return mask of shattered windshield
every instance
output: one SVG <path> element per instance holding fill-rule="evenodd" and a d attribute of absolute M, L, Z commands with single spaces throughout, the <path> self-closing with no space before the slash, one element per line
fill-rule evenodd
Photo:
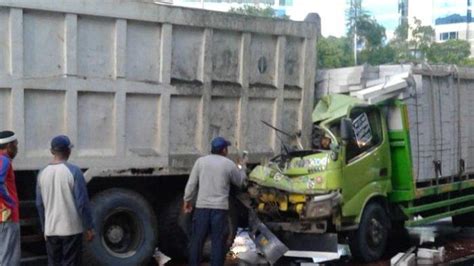
<path fill-rule="evenodd" d="M 321 150 L 330 150 L 330 145 L 335 142 L 335 141 L 332 135 L 336 135 L 334 133 L 330 134 L 332 133 L 327 129 L 320 126 L 316 124 L 313 125 L 312 138 L 312 149 Z"/>

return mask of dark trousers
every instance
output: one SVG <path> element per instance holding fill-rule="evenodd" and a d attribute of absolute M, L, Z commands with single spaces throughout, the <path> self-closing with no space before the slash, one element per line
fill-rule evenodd
<path fill-rule="evenodd" d="M 225 257 L 227 249 L 227 245 L 226 241 L 228 236 L 228 214 L 227 210 L 211 209 L 204 209 L 196 208 L 193 215 L 192 232 L 190 246 L 189 265 L 196 266 L 201 262 L 202 252 L 203 246 L 210 232 L 211 235 L 211 266 L 220 266 L 224 265 Z"/>
<path fill-rule="evenodd" d="M 75 234 L 77 235 L 65 236 L 47 236 L 46 246 L 47 250 L 48 260 L 48 266 L 54 266 L 58 265 L 63 266 L 80 266 L 82 262 L 81 260 L 82 256 L 82 234 Z"/>

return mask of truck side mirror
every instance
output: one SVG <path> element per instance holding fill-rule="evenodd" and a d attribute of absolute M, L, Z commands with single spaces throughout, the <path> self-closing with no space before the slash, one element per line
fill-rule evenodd
<path fill-rule="evenodd" d="M 342 118 L 340 124 L 341 134 L 341 138 L 343 141 L 347 141 L 353 138 L 354 133 L 353 130 L 352 124 L 352 120 L 348 118 Z"/>

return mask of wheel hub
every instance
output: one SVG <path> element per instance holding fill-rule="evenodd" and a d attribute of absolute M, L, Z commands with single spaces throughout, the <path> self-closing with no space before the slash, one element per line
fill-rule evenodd
<path fill-rule="evenodd" d="M 372 219 L 370 225 L 371 223 L 370 230 L 370 236 L 374 245 L 377 245 L 381 243 L 383 236 L 383 227 L 381 223 L 376 219 Z"/>
<path fill-rule="evenodd" d="M 124 231 L 122 227 L 117 225 L 113 225 L 109 227 L 106 233 L 106 235 L 108 239 L 111 243 L 116 244 L 123 240 L 124 235 Z"/>

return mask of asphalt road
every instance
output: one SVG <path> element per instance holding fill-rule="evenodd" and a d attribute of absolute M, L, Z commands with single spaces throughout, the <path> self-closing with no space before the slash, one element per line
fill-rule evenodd
<path fill-rule="evenodd" d="M 450 219 L 444 219 L 427 226 L 410 228 L 408 230 L 410 237 L 410 241 L 409 245 L 399 245 L 394 241 L 396 245 L 392 246 L 392 250 L 381 260 L 373 263 L 363 264 L 355 262 L 349 257 L 344 257 L 340 260 L 321 264 L 332 266 L 332 265 L 365 266 L 383 266 L 390 265 L 390 258 L 398 252 L 402 252 L 412 246 L 428 248 L 436 248 L 444 246 L 446 250 L 446 257 L 444 262 L 437 265 L 474 265 L 474 228 L 457 228 L 452 226 Z M 22 263 L 22 266 L 29 265 L 48 265 L 44 258 L 28 263 Z M 229 256 L 225 265 L 239 265 L 239 261 Z M 171 261 L 168 265 L 187 265 L 182 261 Z M 298 265 L 294 260 L 291 265 Z M 149 265 L 157 265 L 154 262 Z M 420 245 L 421 240 L 425 242 Z M 208 265 L 206 262 L 201 265 Z"/>

